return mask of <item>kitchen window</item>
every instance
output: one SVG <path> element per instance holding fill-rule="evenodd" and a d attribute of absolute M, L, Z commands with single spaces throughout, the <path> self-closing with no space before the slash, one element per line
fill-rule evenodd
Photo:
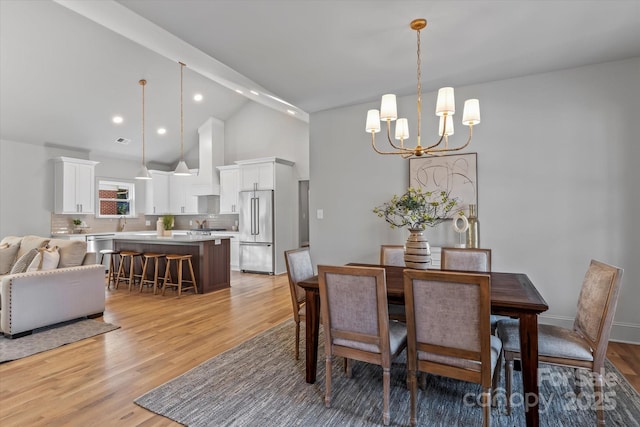
<path fill-rule="evenodd" d="M 135 185 L 131 182 L 104 180 L 98 180 L 98 213 L 96 216 L 100 218 L 106 218 L 135 217 Z"/>

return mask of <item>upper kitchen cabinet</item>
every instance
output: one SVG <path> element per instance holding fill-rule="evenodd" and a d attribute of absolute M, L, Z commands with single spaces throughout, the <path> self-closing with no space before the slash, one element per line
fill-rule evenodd
<path fill-rule="evenodd" d="M 100 162 L 64 157 L 59 157 L 54 159 L 54 212 L 57 214 L 93 214 L 95 210 L 95 165 Z"/>
<path fill-rule="evenodd" d="M 228 166 L 218 166 L 220 177 L 220 214 L 230 214 L 239 212 L 238 205 L 239 179 L 239 165 L 230 165 Z"/>
<path fill-rule="evenodd" d="M 150 170 L 150 172 L 152 179 L 146 181 L 145 192 L 145 214 L 150 215 L 162 215 L 170 212 L 169 199 L 169 183 L 171 172 L 158 171 L 154 170 Z"/>
<path fill-rule="evenodd" d="M 171 174 L 169 177 L 169 212 L 173 214 L 198 214 L 198 198 L 194 191 L 198 178 L 198 170 L 191 169 L 192 176 L 179 176 Z"/>
<path fill-rule="evenodd" d="M 241 161 L 234 162 L 239 165 L 239 171 L 240 191 L 263 190 L 274 190 L 276 186 L 276 171 L 278 165 L 293 166 L 294 163 L 287 160 L 275 158 L 265 158 Z"/>

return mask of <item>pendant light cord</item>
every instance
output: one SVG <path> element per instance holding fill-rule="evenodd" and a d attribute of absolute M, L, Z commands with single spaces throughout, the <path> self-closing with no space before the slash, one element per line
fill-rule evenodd
<path fill-rule="evenodd" d="M 145 166 L 145 90 L 146 80 L 143 79 L 139 81 L 139 83 L 142 87 L 142 165 Z"/>
<path fill-rule="evenodd" d="M 181 161 L 185 160 L 184 159 L 183 146 L 183 70 L 186 64 L 181 62 L 178 63 L 181 65 L 180 84 L 180 111 L 181 121 L 180 125 L 181 153 Z"/>

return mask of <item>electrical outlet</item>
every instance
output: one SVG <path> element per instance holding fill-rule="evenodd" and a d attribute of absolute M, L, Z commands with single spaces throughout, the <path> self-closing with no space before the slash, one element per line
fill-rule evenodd
<path fill-rule="evenodd" d="M 151 225 L 151 221 L 150 220 L 146 220 L 145 222 L 145 226 L 149 226 Z"/>
<path fill-rule="evenodd" d="M 317 219 L 323 219 L 324 213 L 323 214 L 323 209 L 317 209 Z"/>
<path fill-rule="evenodd" d="M 193 225 L 193 221 L 191 220 L 189 220 L 189 225 L 192 226 Z"/>

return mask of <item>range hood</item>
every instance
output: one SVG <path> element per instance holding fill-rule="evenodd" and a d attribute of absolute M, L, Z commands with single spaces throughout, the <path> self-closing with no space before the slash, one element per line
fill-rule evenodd
<path fill-rule="evenodd" d="M 220 192 L 220 183 L 216 167 L 224 165 L 224 121 L 211 117 L 198 128 L 199 140 L 199 161 L 198 176 L 193 185 L 193 189 L 194 195 L 201 196 L 219 196 Z"/>

